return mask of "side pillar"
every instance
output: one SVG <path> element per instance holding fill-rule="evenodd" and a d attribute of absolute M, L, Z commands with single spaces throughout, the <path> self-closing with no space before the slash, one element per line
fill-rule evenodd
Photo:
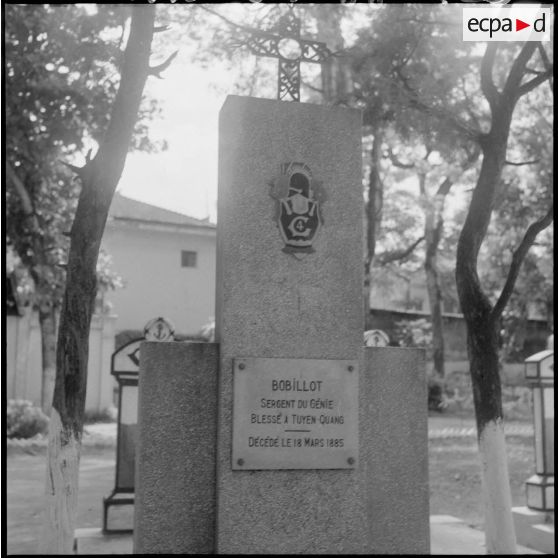
<path fill-rule="evenodd" d="M 362 493 L 365 500 L 369 542 L 368 552 L 374 554 L 430 554 L 428 457 L 427 392 L 424 349 L 382 347 L 365 347 L 365 372 L 361 378 L 360 409 L 360 424 Z"/>
<path fill-rule="evenodd" d="M 180 554 L 197 553 L 214 553 L 216 495 L 215 486 L 218 345 L 213 343 L 145 342 L 141 344 L 138 411 L 138 443 L 137 447 L 134 531 L 134 553 Z"/>

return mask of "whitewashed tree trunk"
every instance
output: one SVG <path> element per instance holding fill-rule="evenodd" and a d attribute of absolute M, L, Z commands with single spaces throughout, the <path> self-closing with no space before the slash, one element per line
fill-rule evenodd
<path fill-rule="evenodd" d="M 80 452 L 80 442 L 72 433 L 64 429 L 59 414 L 56 409 L 52 409 L 50 417 L 48 443 L 45 491 L 45 506 L 42 536 L 38 550 L 38 554 L 72 554 L 74 538 L 74 521 L 77 511 L 78 484 Z"/>
<path fill-rule="evenodd" d="M 124 55 L 120 83 L 105 136 L 95 157 L 80 169 L 73 167 L 80 177 L 82 186 L 74 220 L 70 234 L 70 247 L 66 269 L 66 286 L 61 310 L 56 355 L 56 377 L 49 430 L 49 441 L 47 457 L 46 504 L 41 554 L 73 554 L 75 521 L 77 509 L 79 462 L 86 393 L 90 327 L 97 289 L 96 268 L 101 241 L 111 202 L 122 172 L 131 140 L 147 75 L 158 74 L 168 66 L 172 57 L 160 66 L 149 67 L 149 59 L 154 27 L 155 7 L 150 5 L 131 6 L 132 16 L 129 38 Z"/>
<path fill-rule="evenodd" d="M 481 470 L 482 490 L 485 524 L 485 531 L 486 549 L 488 554 L 516 554 L 516 538 L 513 520 L 511 495 L 503 424 L 501 420 L 487 422 L 479 435 L 479 449 L 481 461 Z"/>
<path fill-rule="evenodd" d="M 456 269 L 456 281 L 459 298 L 467 329 L 467 342 L 480 452 L 482 463 L 483 497 L 485 504 L 485 529 L 488 553 L 499 554 L 516 553 L 516 544 L 511 505 L 511 497 L 503 428 L 502 388 L 499 373 L 499 336 L 502 314 L 513 291 L 524 258 L 539 233 L 553 221 L 553 207 L 540 219 L 531 224 L 513 254 L 507 277 L 497 300 L 494 304 L 480 283 L 477 266 L 480 249 L 485 238 L 496 201 L 496 194 L 506 160 L 507 147 L 515 106 L 520 97 L 527 94 L 552 76 L 552 70 L 548 68 L 535 77 L 525 81 L 531 59 L 536 50 L 542 48 L 541 43 L 526 42 L 511 64 L 507 78 L 497 86 L 492 76 L 499 44 L 492 42 L 487 45 L 480 67 L 480 86 L 490 108 L 491 124 L 489 131 L 478 135 L 482 158 L 480 170 L 457 246 Z"/>

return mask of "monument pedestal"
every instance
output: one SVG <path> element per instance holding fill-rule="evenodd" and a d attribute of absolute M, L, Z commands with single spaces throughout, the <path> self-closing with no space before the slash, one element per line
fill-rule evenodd
<path fill-rule="evenodd" d="M 547 554 L 555 554 L 555 539 L 554 514 L 532 510 L 526 506 L 512 508 L 517 541 L 520 544 Z"/>
<path fill-rule="evenodd" d="M 346 554 L 395 553 L 420 554 L 429 552 L 426 378 L 422 349 L 363 348 L 363 196 L 362 192 L 361 113 L 352 109 L 229 96 L 220 114 L 216 305 L 216 345 L 142 343 L 136 501 L 135 551 L 143 553 L 342 553 Z"/>
<path fill-rule="evenodd" d="M 429 510 L 426 393 L 423 351 L 418 349 L 362 348 L 363 367 L 359 380 L 359 430 L 360 452 L 355 470 L 233 471 L 229 460 L 234 490 L 240 484 L 246 492 L 229 512 L 223 505 L 218 522 L 217 501 L 232 488 L 216 481 L 215 452 L 230 447 L 230 442 L 217 435 L 217 347 L 213 344 L 152 342 L 142 344 L 139 402 L 140 406 L 134 546 L 134 553 L 295 553 L 308 553 L 429 554 Z M 249 520 L 260 514 L 260 519 L 252 525 Z M 303 494 L 294 494 L 292 485 Z M 244 506 L 239 516 L 236 506 Z"/>

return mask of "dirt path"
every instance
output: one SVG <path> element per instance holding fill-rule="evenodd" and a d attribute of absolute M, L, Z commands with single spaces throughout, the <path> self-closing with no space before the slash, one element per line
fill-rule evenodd
<path fill-rule="evenodd" d="M 442 416 L 429 418 L 429 433 L 430 513 L 450 515 L 463 519 L 468 524 L 482 527 L 482 511 L 480 505 L 480 471 L 473 420 Z M 41 522 L 42 498 L 44 487 L 45 462 L 44 449 L 33 455 L 24 454 L 19 451 L 8 455 L 7 462 L 7 554 L 41 554 L 39 546 Z M 103 425 L 93 434 L 102 437 L 104 447 L 84 445 L 81 463 L 77 520 L 76 524 L 78 528 L 92 527 L 99 528 L 102 524 L 102 498 L 110 493 L 114 486 L 115 474 L 115 448 L 111 441 L 111 426 Z M 534 454 L 532 428 L 528 423 L 509 423 L 508 452 L 513 502 L 514 506 L 525 505 L 525 481 L 534 471 Z"/>
<path fill-rule="evenodd" d="M 44 491 L 45 458 L 43 454 L 33 455 L 10 455 L 7 460 L 7 554 L 40 554 L 39 542 L 42 519 L 42 498 Z M 102 497 L 108 495 L 114 486 L 114 448 L 85 448 L 80 469 L 80 473 L 77 523 L 78 527 L 100 527 L 102 523 Z"/>

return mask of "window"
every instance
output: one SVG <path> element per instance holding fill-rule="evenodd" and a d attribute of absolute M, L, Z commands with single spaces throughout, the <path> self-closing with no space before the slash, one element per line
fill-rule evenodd
<path fill-rule="evenodd" d="M 181 253 L 181 267 L 197 267 L 197 252 L 193 251 L 187 251 L 183 250 Z"/>

